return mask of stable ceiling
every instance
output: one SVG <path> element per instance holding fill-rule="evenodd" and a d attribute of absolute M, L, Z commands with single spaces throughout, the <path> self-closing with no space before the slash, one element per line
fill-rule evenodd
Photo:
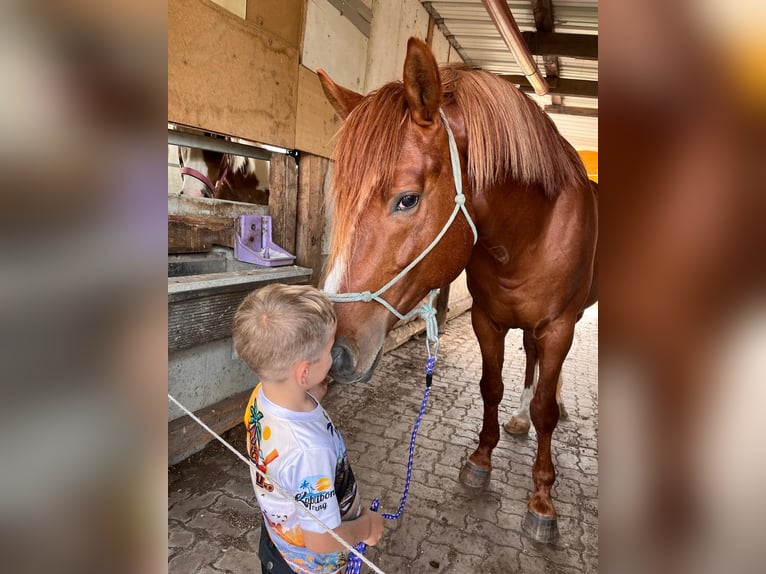
<path fill-rule="evenodd" d="M 550 87 L 549 93 L 544 96 L 536 96 L 524 77 L 521 69 L 491 19 L 481 0 L 457 0 L 431 1 L 421 0 L 421 3 L 433 18 L 435 23 L 467 64 L 504 76 L 525 91 L 549 113 L 561 132 L 577 150 L 598 150 L 598 2 L 594 0 L 511 0 L 507 4 L 535 61 Z"/>

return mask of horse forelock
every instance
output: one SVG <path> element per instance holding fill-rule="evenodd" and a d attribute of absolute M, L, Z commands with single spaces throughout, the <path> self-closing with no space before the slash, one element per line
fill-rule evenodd
<path fill-rule="evenodd" d="M 338 133 L 334 156 L 335 162 L 332 185 L 332 198 L 333 222 L 329 267 L 335 273 L 339 273 L 338 265 L 346 266 L 350 260 L 349 254 L 360 216 L 374 194 L 392 185 L 398 156 L 402 147 L 409 117 L 406 108 L 402 82 L 393 82 L 368 95 L 350 114 Z"/>

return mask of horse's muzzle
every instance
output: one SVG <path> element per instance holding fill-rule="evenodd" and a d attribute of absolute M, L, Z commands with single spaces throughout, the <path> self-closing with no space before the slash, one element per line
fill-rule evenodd
<path fill-rule="evenodd" d="M 341 341 L 336 341 L 331 351 L 333 361 L 330 374 L 335 381 L 346 384 L 349 383 L 366 382 L 370 380 L 379 361 L 382 354 L 382 349 L 379 350 L 372 364 L 365 372 L 361 373 L 357 372 L 357 362 L 356 357 L 349 347 Z"/>

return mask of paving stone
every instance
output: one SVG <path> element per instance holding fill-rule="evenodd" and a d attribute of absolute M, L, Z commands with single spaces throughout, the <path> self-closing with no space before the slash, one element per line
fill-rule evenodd
<path fill-rule="evenodd" d="M 218 544 L 213 541 L 203 540 L 198 540 L 193 547 L 177 554 L 169 560 L 168 569 L 169 574 L 186 574 L 196 572 L 204 566 L 212 564 L 222 554 L 222 550 Z"/>
<path fill-rule="evenodd" d="M 173 518 L 183 522 L 185 522 L 200 510 L 209 506 L 222 494 L 217 491 L 211 491 L 192 496 L 173 505 L 169 509 L 169 518 Z"/>
<path fill-rule="evenodd" d="M 186 523 L 187 527 L 201 530 L 207 532 L 230 537 L 239 537 L 247 531 L 247 527 L 234 525 L 224 515 L 208 511 L 201 512 L 193 519 Z"/>
<path fill-rule="evenodd" d="M 521 551 L 517 548 L 506 546 L 493 546 L 477 571 L 486 574 L 513 574 L 522 572 L 519 562 L 518 556 Z"/>
<path fill-rule="evenodd" d="M 475 491 L 458 482 L 458 474 L 467 456 L 476 449 L 484 411 L 478 384 L 481 374 L 481 358 L 468 313 L 449 322 L 443 333 L 433 389 L 419 430 L 410 495 L 402 519 L 387 523 L 383 540 L 365 554 L 387 574 L 542 573 L 587 574 L 598 572 L 598 465 L 597 314 L 587 314 L 578 325 L 569 358 L 564 365 L 564 399 L 571 418 L 561 421 L 553 435 L 552 448 L 557 475 L 552 494 L 559 514 L 560 538 L 552 545 L 542 545 L 525 538 L 520 528 L 533 487 L 531 472 L 537 447 L 534 427 L 528 436 L 516 437 L 502 431 L 493 456 L 493 471 L 488 489 Z M 169 469 L 168 561 L 170 573 L 260 572 L 257 556 L 261 517 L 254 500 L 248 469 L 217 444 Z M 382 511 L 396 511 L 404 484 L 410 434 L 422 397 L 421 375 L 424 353 L 422 340 L 411 341 L 383 357 L 371 382 L 358 385 L 332 385 L 323 403 L 343 435 L 365 504 L 380 496 Z M 520 332 L 511 332 L 506 341 L 505 396 L 499 408 L 499 422 L 505 422 L 519 403 L 525 362 Z M 244 439 L 239 427 L 223 437 L 244 450 Z"/>
<path fill-rule="evenodd" d="M 190 547 L 194 539 L 194 534 L 190 531 L 178 529 L 170 529 L 168 537 L 168 544 L 169 548 L 179 548 L 184 549 Z"/>
<path fill-rule="evenodd" d="M 213 566 L 221 571 L 239 574 L 260 574 L 261 570 L 261 564 L 255 552 L 246 552 L 236 549 L 228 549 L 223 555 Z"/>

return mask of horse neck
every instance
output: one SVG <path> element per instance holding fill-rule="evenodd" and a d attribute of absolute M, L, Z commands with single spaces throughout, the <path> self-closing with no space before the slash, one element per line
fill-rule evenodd
<path fill-rule="evenodd" d="M 568 221 L 584 217 L 591 208 L 591 201 L 581 189 L 562 189 L 560 194 L 554 198 L 547 198 L 540 186 L 530 185 L 523 185 L 509 179 L 479 194 L 472 193 L 471 203 L 482 244 L 490 248 L 501 245 L 508 249 L 510 258 L 516 251 L 520 253 L 540 240 L 555 227 L 566 226 Z M 587 196 L 592 196 L 589 191 Z"/>

